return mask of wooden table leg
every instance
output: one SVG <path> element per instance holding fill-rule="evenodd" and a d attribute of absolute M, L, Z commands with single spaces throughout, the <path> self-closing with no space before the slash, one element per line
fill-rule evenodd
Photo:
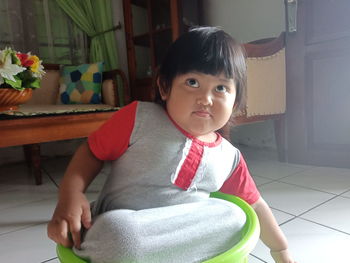
<path fill-rule="evenodd" d="M 31 172 L 34 176 L 36 185 L 41 185 L 42 183 L 41 165 L 40 154 L 40 144 L 29 144 L 23 146 L 26 160 L 28 166 Z"/>

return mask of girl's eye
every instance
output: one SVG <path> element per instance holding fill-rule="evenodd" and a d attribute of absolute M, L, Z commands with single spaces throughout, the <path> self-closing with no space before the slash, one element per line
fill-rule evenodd
<path fill-rule="evenodd" d="M 228 92 L 228 90 L 225 86 L 221 85 L 219 85 L 214 89 L 218 92 L 223 93 Z"/>
<path fill-rule="evenodd" d="M 197 80 L 195 79 L 187 79 L 186 82 L 186 84 L 192 87 L 198 88 L 199 86 L 199 84 Z"/>

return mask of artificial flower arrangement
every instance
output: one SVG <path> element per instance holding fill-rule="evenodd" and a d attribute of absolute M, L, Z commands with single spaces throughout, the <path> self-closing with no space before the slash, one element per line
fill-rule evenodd
<path fill-rule="evenodd" d="M 40 81 L 42 77 L 45 73 L 43 65 L 41 60 L 36 56 L 29 53 L 23 53 L 17 52 L 10 48 L 5 48 L 4 50 L 0 50 L 0 88 L 12 88 L 21 91 L 27 88 L 35 89 L 40 87 Z"/>

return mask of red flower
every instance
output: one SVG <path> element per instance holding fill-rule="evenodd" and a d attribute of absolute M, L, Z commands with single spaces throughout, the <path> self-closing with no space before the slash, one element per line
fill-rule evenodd
<path fill-rule="evenodd" d="M 27 54 L 21 53 L 17 53 L 16 56 L 20 59 L 21 63 L 22 66 L 25 67 L 30 67 L 34 62 L 35 61 L 28 58 L 31 57 Z"/>

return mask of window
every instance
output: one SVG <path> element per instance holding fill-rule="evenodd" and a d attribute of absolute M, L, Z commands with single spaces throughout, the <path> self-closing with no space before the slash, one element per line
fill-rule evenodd
<path fill-rule="evenodd" d="M 65 14 L 54 0 L 0 0 L 0 49 L 10 46 L 17 50 L 23 52 L 31 52 L 37 55 L 42 59 L 44 63 L 69 64 L 73 64 L 86 63 L 88 56 L 88 47 L 87 35 L 75 25 L 73 21 Z"/>

